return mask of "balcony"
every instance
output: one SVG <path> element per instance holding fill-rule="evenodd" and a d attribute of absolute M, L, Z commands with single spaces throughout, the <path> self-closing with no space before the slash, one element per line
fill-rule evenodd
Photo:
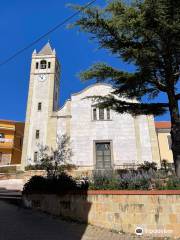
<path fill-rule="evenodd" d="M 4 130 L 15 131 L 15 126 L 5 125 L 0 125 L 0 130 Z"/>
<path fill-rule="evenodd" d="M 13 139 L 1 138 L 0 139 L 0 149 L 6 149 L 13 148 L 14 143 Z"/>

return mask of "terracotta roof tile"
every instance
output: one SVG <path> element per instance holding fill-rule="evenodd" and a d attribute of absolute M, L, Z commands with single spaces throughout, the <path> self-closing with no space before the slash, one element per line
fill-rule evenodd
<path fill-rule="evenodd" d="M 160 122 L 155 122 L 155 127 L 158 129 L 167 129 L 171 128 L 171 122 L 169 121 L 164 121 Z"/>

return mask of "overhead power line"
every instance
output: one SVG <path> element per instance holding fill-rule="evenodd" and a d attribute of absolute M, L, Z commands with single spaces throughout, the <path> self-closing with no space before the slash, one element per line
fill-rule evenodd
<path fill-rule="evenodd" d="M 68 17 L 54 27 L 50 29 L 50 30 L 39 37 L 29 44 L 23 48 L 19 50 L 9 57 L 2 62 L 0 64 L 0 68 L 3 65 L 7 64 L 8 62 L 12 60 L 25 51 L 30 48 L 37 43 L 50 34 L 55 31 L 67 22 L 73 18 L 87 8 L 95 2 L 98 0 L 92 0 L 92 1 L 84 5 L 85 6 L 81 8 L 81 9 L 77 11 L 73 14 Z"/>

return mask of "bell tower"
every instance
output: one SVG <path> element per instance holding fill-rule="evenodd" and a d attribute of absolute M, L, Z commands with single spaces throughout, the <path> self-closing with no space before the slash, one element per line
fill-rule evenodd
<path fill-rule="evenodd" d="M 31 69 L 30 74 L 29 91 L 28 96 L 26 116 L 24 137 L 22 157 L 22 167 L 23 167 L 29 164 L 32 164 L 38 161 L 38 146 L 39 144 L 44 146 L 55 147 L 56 143 L 57 122 L 56 113 L 58 109 L 59 105 L 59 84 L 60 66 L 56 55 L 55 48 L 53 51 L 49 42 L 38 52 L 34 51 L 32 55 Z"/>

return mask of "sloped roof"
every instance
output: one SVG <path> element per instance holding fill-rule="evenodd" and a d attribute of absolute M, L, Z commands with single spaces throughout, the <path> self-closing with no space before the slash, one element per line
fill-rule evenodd
<path fill-rule="evenodd" d="M 39 53 L 37 54 L 44 55 L 49 55 L 53 54 L 53 51 L 49 42 L 39 51 Z"/>
<path fill-rule="evenodd" d="M 171 127 L 171 122 L 169 121 L 164 121 L 160 122 L 155 122 L 155 125 L 156 129 L 170 129 Z"/>
<path fill-rule="evenodd" d="M 26 124 L 23 122 L 14 120 L 0 119 L 0 123 L 3 123 L 1 122 L 6 123 L 19 123 Z"/>
<path fill-rule="evenodd" d="M 81 94 L 89 89 L 94 87 L 97 86 L 105 86 L 113 88 L 114 87 L 110 84 L 101 82 L 99 83 L 95 83 L 88 86 L 82 90 L 78 92 L 71 94 L 71 97 L 74 96 Z"/>

